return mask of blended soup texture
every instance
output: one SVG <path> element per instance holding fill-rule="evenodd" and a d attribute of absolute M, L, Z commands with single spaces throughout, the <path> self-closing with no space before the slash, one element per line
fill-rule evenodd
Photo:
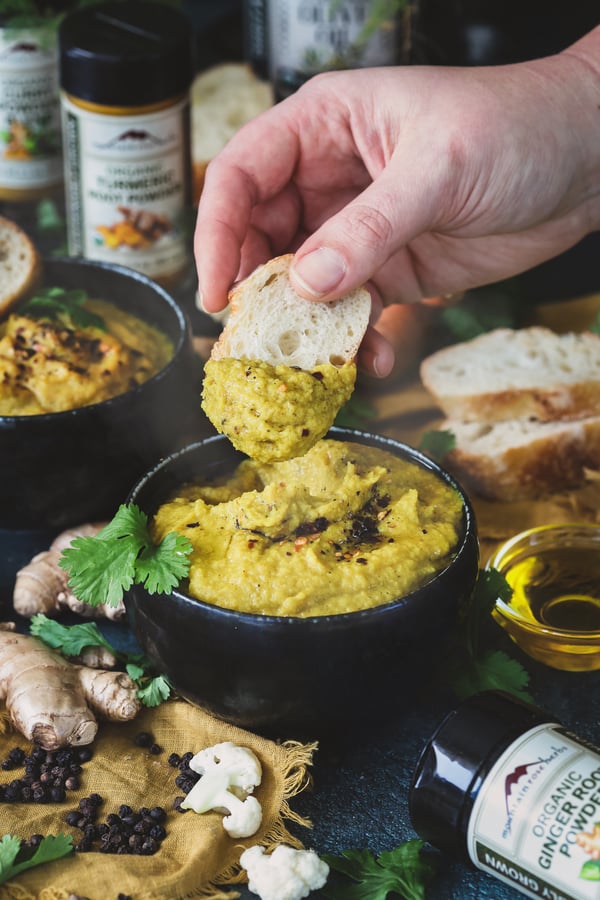
<path fill-rule="evenodd" d="M 387 603 L 420 587 L 448 565 L 456 551 L 463 529 L 463 502 L 457 491 L 433 472 L 380 449 L 356 443 L 322 439 L 304 455 L 290 460 L 266 464 L 249 459 L 242 461 L 233 473 L 217 483 L 185 485 L 176 497 L 161 506 L 153 519 L 153 538 L 158 541 L 173 530 L 187 536 L 193 544 L 189 582 L 190 595 L 219 606 L 255 614 L 302 617 L 344 613 Z"/>
<path fill-rule="evenodd" d="M 310 370 L 303 370 L 283 365 L 274 366 L 259 360 L 224 358 L 217 360 L 208 360 L 205 366 L 202 408 L 219 433 L 225 434 L 236 448 L 253 459 L 263 462 L 286 460 L 305 454 L 331 427 L 340 409 L 352 395 L 356 378 L 356 367 L 353 362 L 337 366 L 330 364 L 319 365 Z"/>
<path fill-rule="evenodd" d="M 86 301 L 84 309 L 102 319 L 102 327 L 94 325 L 78 326 L 68 319 L 27 315 L 26 310 L 13 312 L 0 326 L 0 415 L 20 416 L 59 412 L 79 408 L 114 397 L 144 382 L 162 369 L 173 355 L 174 349 L 169 339 L 156 328 L 137 317 L 121 310 L 106 300 L 94 299 Z"/>

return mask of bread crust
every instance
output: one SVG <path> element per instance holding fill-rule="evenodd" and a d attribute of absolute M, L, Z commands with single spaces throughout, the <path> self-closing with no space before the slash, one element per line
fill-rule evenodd
<path fill-rule="evenodd" d="M 535 326 L 525 329 L 496 329 L 471 340 L 445 348 L 429 356 L 422 362 L 420 370 L 421 380 L 446 415 L 456 420 L 492 423 L 515 419 L 534 419 L 544 422 L 575 419 L 600 415 L 600 336 L 589 332 L 559 335 L 544 327 Z"/>
<path fill-rule="evenodd" d="M 503 427 L 501 423 L 491 429 L 490 437 L 498 436 L 494 452 L 472 449 L 467 446 L 458 446 L 445 455 L 443 462 L 467 490 L 491 500 L 510 501 L 539 498 L 547 494 L 576 487 L 585 481 L 585 469 L 600 470 L 600 416 L 572 422 L 565 422 L 563 427 L 545 433 L 543 426 L 532 430 L 528 442 L 502 448 Z M 440 427 L 456 434 L 460 430 L 450 419 Z"/>

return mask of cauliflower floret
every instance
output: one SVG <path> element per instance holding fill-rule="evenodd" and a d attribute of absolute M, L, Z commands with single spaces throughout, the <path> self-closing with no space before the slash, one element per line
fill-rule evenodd
<path fill-rule="evenodd" d="M 181 809 L 191 809 L 198 813 L 202 813 L 213 810 L 229 813 L 223 820 L 223 826 L 230 836 L 236 838 L 248 837 L 256 833 L 262 821 L 262 807 L 255 797 L 249 796 L 262 780 L 262 770 L 260 762 L 256 756 L 250 749 L 238 746 L 230 742 L 223 742 L 198 752 L 189 763 L 191 769 L 202 775 L 200 779 L 187 795 L 181 804 Z"/>
<path fill-rule="evenodd" d="M 253 846 L 244 851 L 240 858 L 240 864 L 247 872 L 249 880 L 248 889 L 264 900 L 301 900 L 309 895 L 312 891 L 325 886 L 329 873 L 329 866 L 312 850 L 298 850 L 285 845 L 280 845 L 270 855 L 266 855 L 263 846 Z"/>

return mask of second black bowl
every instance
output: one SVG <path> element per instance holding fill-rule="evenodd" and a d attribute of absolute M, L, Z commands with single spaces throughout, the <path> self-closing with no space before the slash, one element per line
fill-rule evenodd
<path fill-rule="evenodd" d="M 103 298 L 159 328 L 171 341 L 175 351 L 169 363 L 147 382 L 104 402 L 64 412 L 27 416 L 0 416 L 0 529 L 55 531 L 87 521 L 109 518 L 134 484 L 156 461 L 184 444 L 214 432 L 200 408 L 200 370 L 193 353 L 190 327 L 186 316 L 169 294 L 152 280 L 128 268 L 71 258 L 45 260 L 43 280 L 45 285 L 84 289 L 89 295 Z"/>

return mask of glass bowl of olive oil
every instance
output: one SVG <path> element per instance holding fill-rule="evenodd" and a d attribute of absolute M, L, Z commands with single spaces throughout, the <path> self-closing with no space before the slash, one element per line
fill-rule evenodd
<path fill-rule="evenodd" d="M 508 601 L 497 600 L 493 614 L 495 619 L 523 651 L 533 658 L 553 668 L 570 671 L 587 671 L 600 669 L 600 526 L 583 523 L 569 523 L 537 527 L 518 534 L 501 546 L 488 562 L 488 566 L 501 572 L 514 592 Z"/>

